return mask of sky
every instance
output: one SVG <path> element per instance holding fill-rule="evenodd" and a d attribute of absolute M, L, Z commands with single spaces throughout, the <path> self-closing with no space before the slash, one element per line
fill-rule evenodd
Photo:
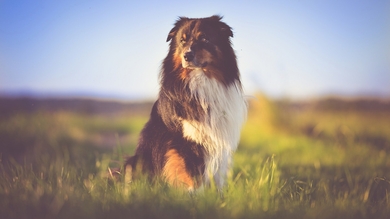
<path fill-rule="evenodd" d="M 167 35 L 176 19 L 180 16 L 199 18 L 218 14 L 224 16 L 223 20 L 233 28 L 234 36 L 232 41 L 237 57 L 245 93 L 250 96 L 256 92 L 262 92 L 273 98 L 310 98 L 329 95 L 343 95 L 354 96 L 361 95 L 390 97 L 390 1 L 371 0 L 361 1 L 319 0 L 221 1 L 131 1 L 117 0 L 113 1 L 63 0 L 54 1 L 8 0 L 0 0 L 0 95 L 29 95 L 52 96 L 58 95 L 83 96 L 129 99 L 156 99 L 159 88 L 158 79 L 161 63 L 168 51 Z"/>

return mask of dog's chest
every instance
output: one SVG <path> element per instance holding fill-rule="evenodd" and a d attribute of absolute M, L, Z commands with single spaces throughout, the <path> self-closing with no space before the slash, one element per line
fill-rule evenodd
<path fill-rule="evenodd" d="M 225 162 L 230 157 L 232 152 L 236 149 L 239 140 L 241 127 L 246 117 L 246 103 L 243 96 L 241 88 L 238 84 L 233 84 L 226 86 L 215 79 L 207 77 L 201 70 L 195 70 L 190 73 L 188 84 L 192 96 L 201 107 L 206 115 L 202 121 L 198 121 L 182 120 L 183 135 L 188 139 L 204 146 L 210 161 L 210 166 L 208 171 L 214 172 L 218 170 L 221 162 Z"/>

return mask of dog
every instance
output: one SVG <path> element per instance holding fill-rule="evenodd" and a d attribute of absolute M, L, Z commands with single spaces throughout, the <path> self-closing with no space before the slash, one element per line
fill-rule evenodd
<path fill-rule="evenodd" d="M 215 15 L 207 18 L 195 18 L 179 17 L 169 33 L 166 41 L 170 42 L 169 51 L 162 64 L 160 76 L 160 89 L 157 101 L 154 103 L 149 120 L 141 132 L 135 155 L 127 159 L 125 163 L 125 177 L 129 182 L 137 169 L 151 176 L 160 177 L 174 187 L 183 187 L 191 191 L 214 182 L 218 189 L 222 189 L 225 183 L 229 169 L 232 164 L 232 156 L 238 145 L 241 127 L 246 119 L 247 104 L 244 96 L 235 54 L 230 40 L 233 36 L 232 28 L 222 21 L 222 17 Z"/>

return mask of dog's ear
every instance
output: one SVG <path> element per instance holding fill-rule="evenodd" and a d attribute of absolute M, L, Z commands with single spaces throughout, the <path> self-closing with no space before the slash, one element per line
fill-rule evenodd
<path fill-rule="evenodd" d="M 224 35 L 228 37 L 233 37 L 233 35 L 232 28 L 225 23 L 221 21 L 223 18 L 223 16 L 218 15 L 214 15 L 209 18 L 215 21 L 216 22 L 217 22 L 218 27 L 221 32 Z"/>
<path fill-rule="evenodd" d="M 189 20 L 188 19 L 187 17 L 179 17 L 179 18 L 174 25 L 174 26 L 169 33 L 167 38 L 166 41 L 167 42 L 168 42 L 175 36 L 177 32 L 183 24 L 184 23 Z"/>
<path fill-rule="evenodd" d="M 166 42 L 168 42 L 175 36 L 178 29 L 176 26 L 175 27 L 171 29 L 166 40 Z"/>
<path fill-rule="evenodd" d="M 225 35 L 229 37 L 233 37 L 233 35 L 232 28 L 225 23 L 224 22 L 220 22 L 221 29 L 220 27 L 221 32 L 225 34 Z"/>

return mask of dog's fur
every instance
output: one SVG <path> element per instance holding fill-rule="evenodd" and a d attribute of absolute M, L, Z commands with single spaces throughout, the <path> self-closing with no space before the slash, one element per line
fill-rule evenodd
<path fill-rule="evenodd" d="M 236 150 L 239 140 L 241 127 L 246 118 L 247 108 L 241 85 L 239 72 L 234 51 L 231 46 L 230 37 L 234 37 L 230 27 L 222 21 L 220 16 L 213 16 L 208 18 L 194 19 L 180 17 L 169 34 L 167 40 L 170 44 L 169 53 L 163 62 L 160 77 L 161 86 L 158 98 L 153 107 L 150 118 L 142 131 L 135 155 L 127 159 L 125 164 L 126 174 L 131 175 L 137 168 L 153 176 L 159 176 L 175 187 L 184 187 L 190 190 L 197 188 L 204 184 L 209 184 L 211 180 L 215 181 L 217 188 L 221 189 L 232 161 L 232 154 Z"/>

